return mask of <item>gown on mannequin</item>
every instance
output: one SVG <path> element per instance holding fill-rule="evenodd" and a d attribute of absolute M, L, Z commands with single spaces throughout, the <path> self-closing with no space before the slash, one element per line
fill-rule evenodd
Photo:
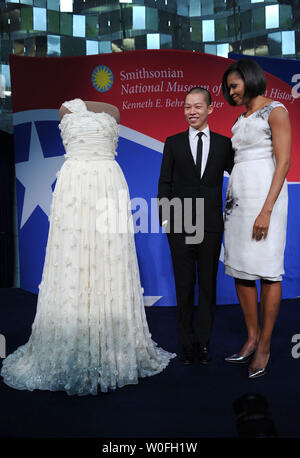
<path fill-rule="evenodd" d="M 161 372 L 176 355 L 159 348 L 151 338 L 146 319 L 134 240 L 133 227 L 127 184 L 121 169 L 114 158 L 118 139 L 118 125 L 115 119 L 105 112 L 97 113 L 87 110 L 86 104 L 79 98 L 62 104 L 72 113 L 65 114 L 59 126 L 66 152 L 65 161 L 58 175 L 51 208 L 49 233 L 42 279 L 39 289 L 37 310 L 29 341 L 7 357 L 3 362 L 1 374 L 6 384 L 16 389 L 65 391 L 70 395 L 96 395 L 99 388 L 103 393 L 128 384 L 138 384 L 138 377 L 147 377 Z"/>

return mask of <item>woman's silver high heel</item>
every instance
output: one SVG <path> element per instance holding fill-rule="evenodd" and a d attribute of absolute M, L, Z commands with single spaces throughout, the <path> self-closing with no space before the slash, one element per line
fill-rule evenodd
<path fill-rule="evenodd" d="M 249 373 L 248 378 L 251 379 L 257 378 L 262 376 L 266 375 L 266 368 L 269 360 L 270 354 L 271 353 L 269 353 L 267 361 L 265 366 L 262 368 L 261 369 L 249 367 Z"/>
<path fill-rule="evenodd" d="M 225 361 L 231 363 L 236 363 L 240 364 L 247 363 L 253 355 L 255 353 L 255 349 L 248 354 L 243 356 L 237 355 L 239 354 L 234 354 L 230 356 L 225 358 Z"/>

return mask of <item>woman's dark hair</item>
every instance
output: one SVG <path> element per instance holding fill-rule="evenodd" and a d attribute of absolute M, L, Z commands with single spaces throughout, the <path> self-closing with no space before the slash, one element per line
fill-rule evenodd
<path fill-rule="evenodd" d="M 242 59 L 230 65 L 228 69 L 224 73 L 222 81 L 222 89 L 224 97 L 230 105 L 236 106 L 235 102 L 231 98 L 229 89 L 227 85 L 227 78 L 229 74 L 233 72 L 237 72 L 241 77 L 244 81 L 245 87 L 245 96 L 251 99 L 259 95 L 264 95 L 266 88 L 266 78 L 264 72 L 260 66 L 254 60 L 250 59 Z"/>

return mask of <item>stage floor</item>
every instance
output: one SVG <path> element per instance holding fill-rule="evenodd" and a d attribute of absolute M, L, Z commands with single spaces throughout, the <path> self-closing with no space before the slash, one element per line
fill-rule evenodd
<path fill-rule="evenodd" d="M 206 367 L 196 362 L 190 366 L 183 366 L 177 358 L 173 360 L 164 372 L 153 377 L 142 379 L 138 385 L 123 387 L 112 393 L 101 393 L 97 396 L 69 396 L 63 392 L 37 391 L 30 392 L 14 390 L 5 385 L 0 376 L 0 437 L 5 438 L 104 438 L 160 438 L 237 438 L 233 400 L 246 393 L 258 393 L 265 396 L 269 404 L 269 410 L 279 437 L 300 437 L 300 360 L 292 357 L 293 336 L 300 333 L 300 299 L 283 300 L 273 335 L 271 356 L 267 376 L 252 381 L 247 378 L 248 365 L 236 366 L 224 362 L 224 357 L 237 351 L 247 335 L 239 305 L 217 307 L 211 343 L 212 363 Z M 5 335 L 7 355 L 28 340 L 35 315 L 37 296 L 20 289 L 0 289 L 0 334 Z M 173 352 L 177 352 L 177 338 L 176 307 L 154 307 L 145 309 L 153 339 L 162 347 Z"/>

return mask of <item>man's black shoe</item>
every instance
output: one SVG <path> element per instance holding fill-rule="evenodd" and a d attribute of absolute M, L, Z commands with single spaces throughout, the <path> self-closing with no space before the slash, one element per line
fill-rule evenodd
<path fill-rule="evenodd" d="M 209 351 L 207 347 L 198 347 L 197 355 L 200 363 L 206 365 L 210 363 L 211 359 L 211 357 Z"/>
<path fill-rule="evenodd" d="M 194 357 L 193 353 L 191 352 L 183 351 L 178 355 L 178 359 L 185 365 L 191 365 L 193 363 Z"/>

